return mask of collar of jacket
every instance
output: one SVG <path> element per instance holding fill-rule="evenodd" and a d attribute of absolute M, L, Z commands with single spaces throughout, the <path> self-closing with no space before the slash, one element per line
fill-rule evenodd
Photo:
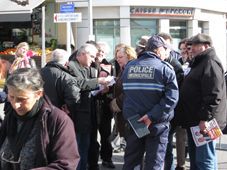
<path fill-rule="evenodd" d="M 44 101 L 42 106 L 41 109 L 41 113 L 44 112 L 42 113 L 51 112 L 53 108 L 52 109 L 52 104 L 50 100 L 47 95 L 44 95 L 43 97 Z"/>
<path fill-rule="evenodd" d="M 68 69 L 66 68 L 68 67 L 65 67 L 62 65 L 54 61 L 51 61 L 47 63 L 46 66 L 47 67 L 55 67 L 65 72 L 70 73 Z"/>
<path fill-rule="evenodd" d="M 156 58 L 160 60 L 161 60 L 157 55 L 156 53 L 149 51 L 144 51 L 146 52 L 142 53 L 140 57 L 139 58 L 139 59 L 152 58 Z"/>
<path fill-rule="evenodd" d="M 79 66 L 80 70 L 86 70 L 87 67 L 82 66 L 78 60 L 77 57 L 73 62 L 77 65 Z"/>
<path fill-rule="evenodd" d="M 209 48 L 202 52 L 196 56 L 195 55 L 194 60 L 191 66 L 192 67 L 196 66 L 197 64 L 204 60 L 206 60 L 215 56 L 216 56 L 214 48 L 210 47 L 212 48 Z"/>

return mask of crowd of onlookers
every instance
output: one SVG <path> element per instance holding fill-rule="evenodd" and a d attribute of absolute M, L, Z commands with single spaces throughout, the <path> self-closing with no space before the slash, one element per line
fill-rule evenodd
<path fill-rule="evenodd" d="M 25 42 L 18 44 L 14 60 L 9 69 L 5 86 L 0 95 L 1 102 L 4 102 L 4 111 L 5 117 L 2 123 L 0 133 L 0 169 L 8 170 L 31 169 L 56 169 L 99 170 L 98 160 L 102 161 L 102 166 L 113 169 L 115 166 L 112 160 L 113 152 L 125 152 L 123 170 L 143 169 L 148 170 L 184 170 L 187 154 L 190 155 L 190 170 L 213 170 L 218 169 L 215 150 L 215 140 L 197 148 L 191 135 L 190 127 L 198 125 L 202 134 L 208 134 L 208 121 L 215 118 L 222 130 L 226 123 L 226 87 L 223 67 L 215 52 L 211 37 L 205 34 L 199 34 L 180 40 L 177 50 L 172 48 L 172 36 L 163 32 L 153 36 L 143 35 L 136 44 L 136 48 L 123 43 L 117 44 L 114 51 L 114 59 L 108 62 L 107 57 L 110 50 L 106 42 L 88 41 L 69 55 L 64 49 L 56 49 L 52 52 L 51 59 L 43 68 L 37 69 L 34 60 L 27 53 L 30 46 Z M 138 137 L 128 120 L 139 114 L 138 126 L 144 125 L 143 129 L 148 127 L 149 133 L 142 137 Z M 174 167 L 173 140 L 174 134 L 176 138 L 176 153 L 177 163 Z"/>

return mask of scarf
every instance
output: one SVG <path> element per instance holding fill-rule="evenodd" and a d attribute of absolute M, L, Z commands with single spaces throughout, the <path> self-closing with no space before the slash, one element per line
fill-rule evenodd
<path fill-rule="evenodd" d="M 7 113 L 10 114 L 7 123 L 7 134 L 10 146 L 14 157 L 14 161 L 18 161 L 20 154 L 20 152 L 23 146 L 26 142 L 28 138 L 30 133 L 33 128 L 36 118 L 37 120 L 38 114 L 40 109 L 43 104 L 43 98 L 39 98 L 41 99 L 37 101 L 36 102 L 33 107 L 29 112 L 22 116 L 20 116 L 12 109 L 11 108 L 11 112 Z M 17 121 L 23 122 L 18 130 L 18 125 Z"/>

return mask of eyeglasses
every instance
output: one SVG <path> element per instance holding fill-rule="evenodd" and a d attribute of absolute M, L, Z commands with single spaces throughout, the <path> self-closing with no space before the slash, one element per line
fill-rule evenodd
<path fill-rule="evenodd" d="M 88 52 L 87 52 L 83 54 L 87 55 L 85 54 L 89 55 L 92 59 L 95 59 L 97 57 L 93 55 Z"/>
<path fill-rule="evenodd" d="M 94 59 L 97 57 L 89 53 L 88 54 L 89 56 Z"/>
<path fill-rule="evenodd" d="M 95 59 L 95 56 L 90 54 L 89 54 L 91 58 Z"/>
<path fill-rule="evenodd" d="M 99 53 L 103 53 L 105 52 L 101 49 L 99 49 L 98 51 Z"/>
<path fill-rule="evenodd" d="M 17 164 L 21 162 L 21 158 L 19 157 L 17 161 L 14 160 L 14 158 L 13 154 L 9 153 L 6 154 L 5 152 L 2 152 L 1 157 L 2 160 L 9 163 L 13 164 Z"/>

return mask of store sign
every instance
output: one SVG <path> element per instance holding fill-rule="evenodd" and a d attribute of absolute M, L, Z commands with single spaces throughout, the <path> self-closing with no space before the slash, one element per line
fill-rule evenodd
<path fill-rule="evenodd" d="M 60 13 L 73 13 L 74 11 L 74 4 L 60 4 Z"/>
<path fill-rule="evenodd" d="M 192 16 L 193 14 L 193 9 L 189 8 L 161 8 L 145 7 L 131 7 L 130 10 L 130 14 L 133 16 L 164 16 Z"/>
<path fill-rule="evenodd" d="M 54 23 L 58 23 L 71 22 L 81 22 L 82 20 L 82 14 L 80 13 L 54 13 Z"/>

